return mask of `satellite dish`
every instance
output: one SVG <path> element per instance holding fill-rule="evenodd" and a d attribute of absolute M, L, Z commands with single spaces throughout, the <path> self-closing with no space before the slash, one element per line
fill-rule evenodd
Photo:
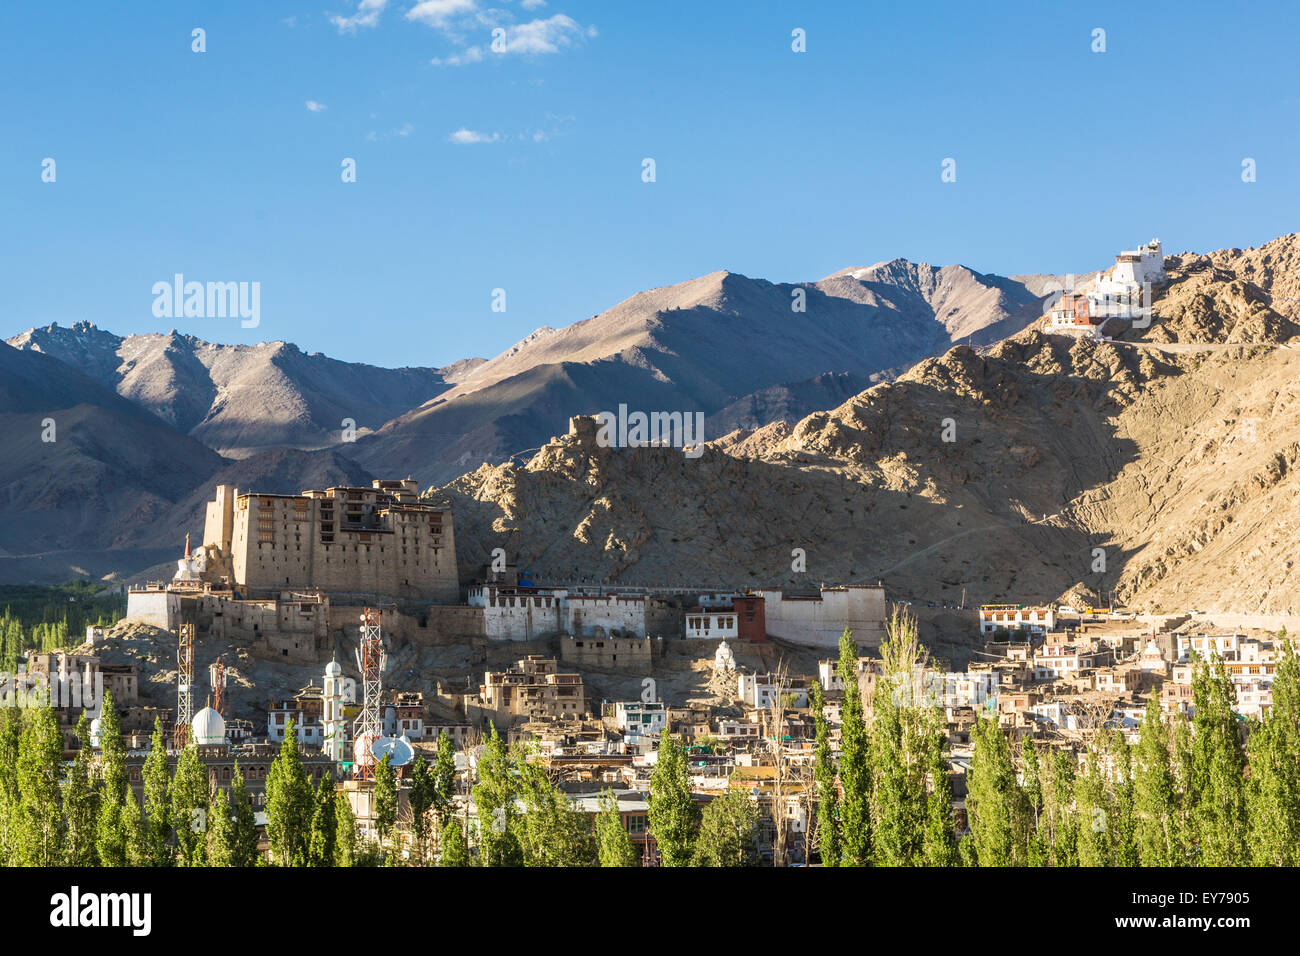
<path fill-rule="evenodd" d="M 376 763 L 381 762 L 386 754 L 391 755 L 390 766 L 397 767 L 404 766 L 411 762 L 414 756 L 413 747 L 405 737 L 394 737 L 384 736 L 376 739 L 371 748 Z"/>

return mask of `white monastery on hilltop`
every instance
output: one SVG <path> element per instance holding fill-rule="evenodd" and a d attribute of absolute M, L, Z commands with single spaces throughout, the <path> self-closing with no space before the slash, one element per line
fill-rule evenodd
<path fill-rule="evenodd" d="M 1083 291 L 1065 290 L 1047 316 L 1043 326 L 1048 332 L 1087 333 L 1099 338 L 1107 321 L 1111 319 L 1138 321 L 1149 314 L 1151 286 L 1167 279 L 1161 240 L 1154 239 L 1138 249 L 1121 251 L 1116 257 L 1115 265 L 1098 275 L 1089 288 Z"/>

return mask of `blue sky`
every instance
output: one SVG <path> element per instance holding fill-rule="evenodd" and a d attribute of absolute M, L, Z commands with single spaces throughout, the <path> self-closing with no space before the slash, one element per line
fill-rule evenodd
<path fill-rule="evenodd" d="M 724 269 L 778 281 L 799 281 L 897 256 L 1000 273 L 1083 271 L 1105 265 L 1117 250 L 1159 236 L 1171 251 L 1255 245 L 1297 229 L 1300 116 L 1294 49 L 1300 18 L 1295 4 L 913 4 L 548 0 L 324 0 L 317 2 L 5 4 L 0 13 L 0 270 L 5 336 L 34 325 L 87 319 L 120 333 L 179 329 L 216 342 L 282 339 L 341 358 L 387 365 L 440 365 L 468 355 L 493 355 L 541 325 L 560 326 L 598 313 L 637 291 Z M 261 282 L 261 326 L 247 330 L 231 318 L 155 319 L 151 286 L 180 272 L 189 280 Z M 343 158 L 356 159 L 357 183 L 340 182 Z M 941 162 L 956 159 L 957 182 L 941 183 Z M 641 182 L 642 158 L 655 158 L 656 182 Z M 1242 183 L 1241 161 L 1256 160 L 1257 182 Z M 193 28 L 206 30 L 206 53 L 191 52 Z M 791 51 L 792 29 L 806 30 L 806 53 Z M 505 288 L 507 311 L 491 311 L 492 289 Z M 56 182 L 40 181 L 44 158 L 56 160 Z M 1106 29 L 1106 53 L 1091 52 L 1096 27 Z"/>

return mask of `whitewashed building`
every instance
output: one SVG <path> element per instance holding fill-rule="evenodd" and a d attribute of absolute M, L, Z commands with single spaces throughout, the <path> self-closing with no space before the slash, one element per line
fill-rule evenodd
<path fill-rule="evenodd" d="M 736 612 L 730 608 L 723 609 L 698 607 L 687 611 L 685 617 L 685 638 L 722 638 L 722 639 L 739 637 Z"/>
<path fill-rule="evenodd" d="M 808 690 L 802 683 L 787 679 L 782 685 L 778 680 L 775 674 L 743 674 L 738 677 L 738 698 L 750 706 L 760 708 L 770 708 L 779 694 L 792 695 L 792 706 L 796 708 L 808 707 Z"/>
<path fill-rule="evenodd" d="M 886 606 L 883 585 L 848 585 L 837 587 L 822 587 L 816 595 L 788 593 L 778 589 L 765 589 L 758 592 L 764 600 L 767 634 L 796 643 L 824 647 L 837 647 L 844 629 L 852 631 L 853 640 L 860 646 L 878 647 L 885 637 Z"/>
<path fill-rule="evenodd" d="M 616 725 L 626 734 L 639 736 L 646 735 L 656 735 L 662 732 L 667 725 L 667 714 L 666 705 L 662 701 L 640 702 L 642 701 L 629 702 L 619 701 L 614 704 Z"/>
<path fill-rule="evenodd" d="M 998 604 L 994 605 L 981 605 L 979 611 L 980 633 L 985 636 L 995 634 L 998 629 L 1005 629 L 1012 632 L 1022 628 L 1041 636 L 1056 627 L 1056 609 L 1050 606 L 1028 607 L 1018 604 Z"/>

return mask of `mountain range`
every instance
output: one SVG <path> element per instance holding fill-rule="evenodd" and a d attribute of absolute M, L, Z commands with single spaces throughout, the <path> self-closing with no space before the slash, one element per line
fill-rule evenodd
<path fill-rule="evenodd" d="M 539 577 L 583 576 L 649 583 L 807 583 L 882 580 L 899 595 L 1044 600 L 1101 589 L 1150 606 L 1219 600 L 1243 610 L 1300 608 L 1285 542 L 1300 518 L 1292 474 L 1300 428 L 1291 399 L 1300 289 L 1300 241 L 1289 235 L 1256 249 L 1168 256 L 1169 284 L 1157 290 L 1153 325 L 1107 342 L 1044 334 L 1035 326 L 1054 275 L 1004 277 L 896 260 L 839 271 L 813 283 L 778 284 L 723 271 L 633 296 L 603 313 L 559 329 L 541 328 L 493 359 L 466 359 L 444 368 L 383 369 L 304 353 L 291 344 L 219 345 L 172 333 L 121 337 L 84 323 L 23 331 L 0 350 L 0 417 L 9 436 L 0 504 L 0 581 L 59 580 L 73 573 L 131 575 L 175 554 L 186 531 L 201 533 L 203 504 L 218 482 L 275 493 L 410 474 L 455 505 L 461 567 L 467 574 L 499 545 Z M 622 405 L 632 409 L 704 412 L 710 445 L 698 461 L 670 449 L 598 449 L 586 424 L 569 434 L 569 419 Z M 791 550 L 806 551 L 807 573 L 791 572 Z M 53 418 L 58 441 L 41 442 L 42 421 Z M 343 419 L 355 422 L 356 440 L 342 441 Z M 956 425 L 955 441 L 940 439 L 946 420 Z"/>

